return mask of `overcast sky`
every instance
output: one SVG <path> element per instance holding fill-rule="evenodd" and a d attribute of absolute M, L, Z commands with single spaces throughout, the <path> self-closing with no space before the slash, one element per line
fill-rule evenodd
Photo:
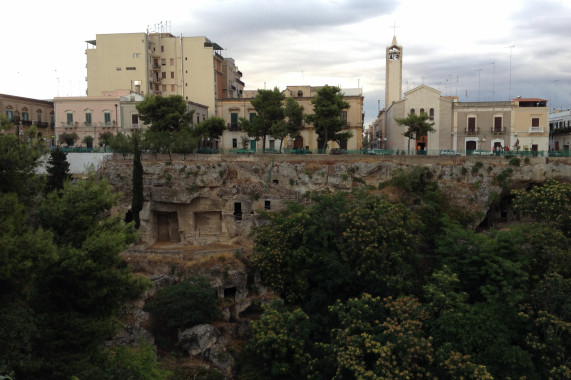
<path fill-rule="evenodd" d="M 385 49 L 396 33 L 397 43 L 403 46 L 403 92 L 424 83 L 441 91 L 442 95 L 456 95 L 463 101 L 507 100 L 516 96 L 546 98 L 550 107 L 571 108 L 571 0 L 480 0 L 476 1 L 448 0 L 193 0 L 161 2 L 142 0 L 135 2 L 100 0 L 90 4 L 80 1 L 33 1 L 24 2 L 26 8 L 4 14 L 0 27 L 2 52 L 0 62 L 0 93 L 50 100 L 56 96 L 75 96 L 86 95 L 85 41 L 95 39 L 96 34 L 164 31 L 179 36 L 205 36 L 225 49 L 222 55 L 234 58 L 248 90 L 277 87 L 283 90 L 288 85 L 337 85 L 343 88 L 362 88 L 365 99 L 364 111 L 366 126 L 376 117 L 379 102 L 384 106 Z"/>

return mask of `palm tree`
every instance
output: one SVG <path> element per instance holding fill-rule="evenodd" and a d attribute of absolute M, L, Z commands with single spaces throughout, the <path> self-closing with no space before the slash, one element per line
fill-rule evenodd
<path fill-rule="evenodd" d="M 410 112 L 406 118 L 394 118 L 397 124 L 405 126 L 409 128 L 404 132 L 403 131 L 403 136 L 408 137 L 408 152 L 410 155 L 410 140 L 419 136 L 423 136 L 428 134 L 428 132 L 434 132 L 435 130 L 433 127 L 434 123 L 429 121 L 429 115 L 425 113 L 421 113 L 418 115 Z"/>

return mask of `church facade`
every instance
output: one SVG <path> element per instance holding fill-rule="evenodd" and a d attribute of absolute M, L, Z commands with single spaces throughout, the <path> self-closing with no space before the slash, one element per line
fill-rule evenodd
<path fill-rule="evenodd" d="M 414 88 L 402 94 L 402 48 L 393 36 L 392 44 L 386 48 L 386 73 L 385 108 L 379 112 L 377 122 L 378 128 L 375 132 L 377 144 L 381 149 L 410 153 L 438 154 L 442 150 L 453 150 L 463 155 L 478 154 L 491 154 L 499 150 L 548 152 L 549 137 L 547 100 L 535 98 L 518 98 L 507 101 L 467 102 L 459 102 L 457 97 L 442 96 L 439 90 L 423 85 Z M 411 114 L 426 113 L 436 130 L 425 136 L 418 136 L 412 141 L 402 135 L 408 128 L 397 123 L 395 118 L 405 118 Z"/>

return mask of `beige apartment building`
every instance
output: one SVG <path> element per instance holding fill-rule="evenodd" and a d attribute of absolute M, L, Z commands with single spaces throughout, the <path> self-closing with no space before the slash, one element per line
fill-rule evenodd
<path fill-rule="evenodd" d="M 88 97 L 99 96 L 105 91 L 117 89 L 127 89 L 142 95 L 159 94 L 164 96 L 179 95 L 189 102 L 206 106 L 208 110 L 208 117 L 216 114 L 217 99 L 240 97 L 245 86 L 241 79 L 242 74 L 238 69 L 233 59 L 223 57 L 221 53 L 224 48 L 204 37 L 177 37 L 169 33 L 126 33 L 124 34 L 97 34 L 95 40 L 87 41 L 87 93 Z"/>
<path fill-rule="evenodd" d="M 242 148 L 242 139 L 247 136 L 246 132 L 241 130 L 238 124 L 240 118 L 251 120 L 257 114 L 250 101 L 256 96 L 257 91 L 245 91 L 242 98 L 228 99 L 221 99 L 218 116 L 224 118 L 227 124 L 227 129 L 220 140 L 220 149 L 231 149 Z M 346 145 L 340 148 L 351 150 L 359 150 L 362 144 L 363 122 L 363 97 L 361 88 L 354 89 L 342 89 L 345 101 L 351 106 L 344 112 L 343 117 L 346 121 L 346 128 L 351 131 L 353 135 Z M 283 149 L 302 148 L 313 150 L 318 150 L 317 136 L 312 125 L 303 123 L 299 136 L 293 137 L 287 137 L 283 142 L 271 136 L 266 137 L 266 148 L 279 149 L 281 143 Z M 309 86 L 287 86 L 283 92 L 286 97 L 294 98 L 303 108 L 304 115 L 313 113 L 313 106 L 311 102 L 321 87 Z M 262 150 L 262 141 L 249 140 L 247 148 L 254 150 Z M 338 144 L 330 141 L 328 148 L 339 148 Z"/>
<path fill-rule="evenodd" d="M 5 115 L 14 125 L 13 129 L 9 132 L 21 135 L 30 128 L 35 127 L 39 136 L 45 140 L 48 147 L 54 145 L 54 128 L 55 124 L 54 111 L 54 103 L 50 100 L 42 100 L 3 94 L 0 94 L 0 114 Z"/>

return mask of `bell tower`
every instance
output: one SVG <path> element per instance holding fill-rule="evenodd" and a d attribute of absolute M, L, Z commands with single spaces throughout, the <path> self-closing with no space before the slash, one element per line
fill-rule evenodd
<path fill-rule="evenodd" d="M 396 36 L 394 36 L 391 45 L 386 48 L 386 68 L 385 91 L 385 110 L 394 102 L 401 100 L 402 88 L 402 46 L 397 45 Z"/>

